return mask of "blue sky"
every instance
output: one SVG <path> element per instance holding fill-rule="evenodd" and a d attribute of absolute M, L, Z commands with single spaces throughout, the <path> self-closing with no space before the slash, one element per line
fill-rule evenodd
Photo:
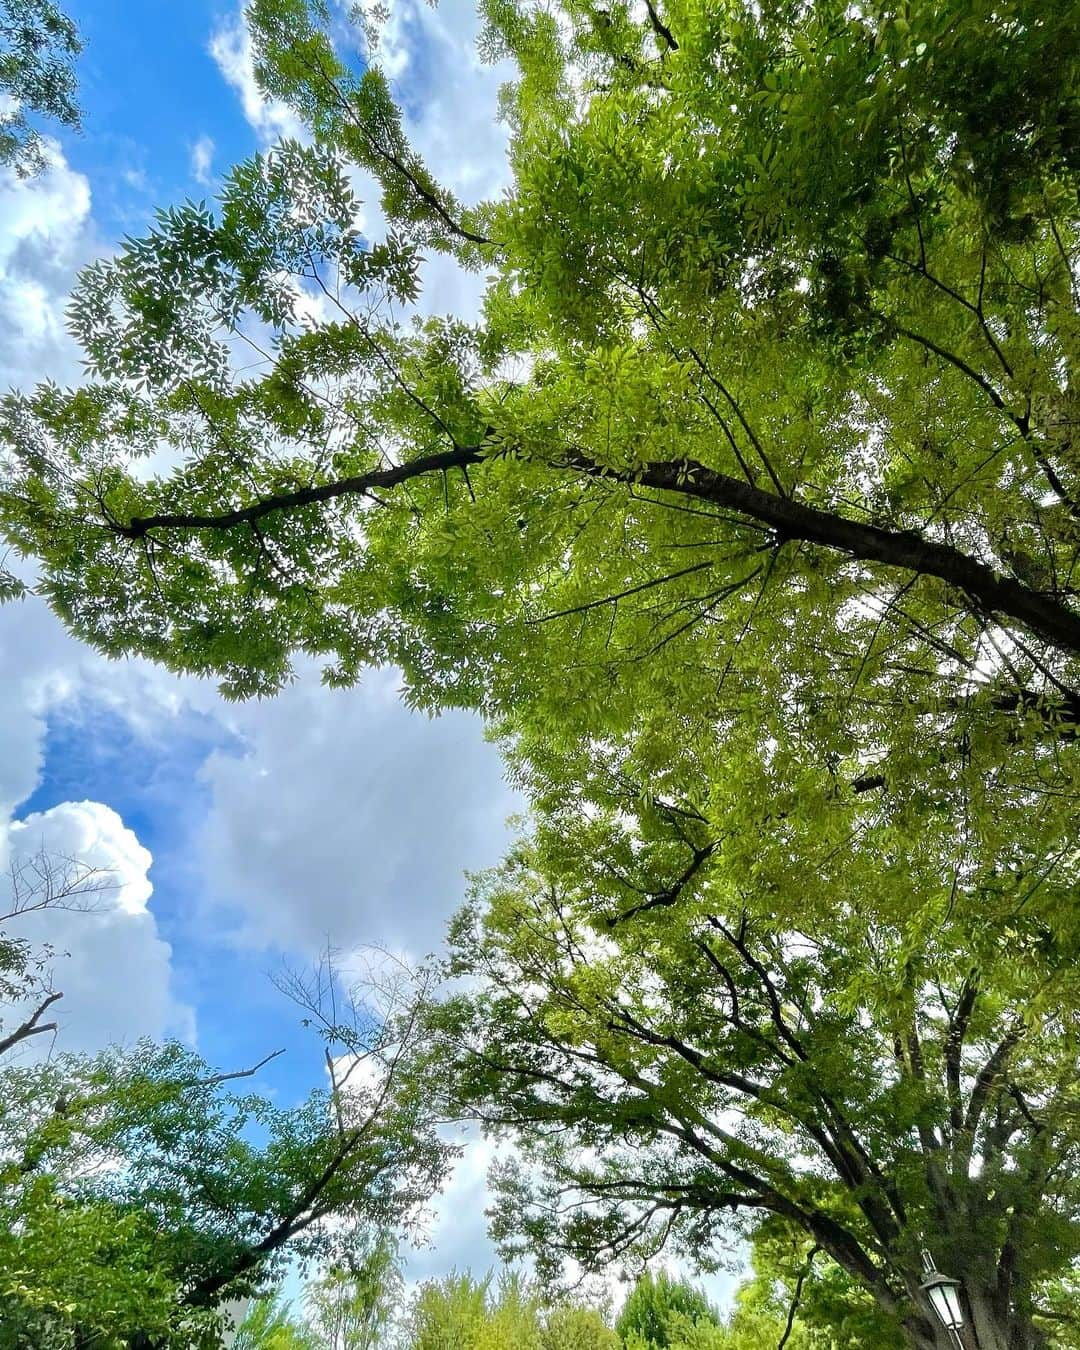
<path fill-rule="evenodd" d="M 395 672 L 373 672 L 356 691 L 327 691 L 310 669 L 279 700 L 227 705 L 213 687 L 136 662 L 109 663 L 74 642 L 37 599 L 0 610 L 0 862 L 43 844 L 114 869 L 119 888 L 107 914 L 56 919 L 48 935 L 69 956 L 60 963 L 62 1046 L 82 1050 L 143 1035 L 181 1035 L 214 1064 L 236 1069 L 284 1046 L 259 1083 L 282 1103 L 298 1100 L 323 1079 L 321 1052 L 267 976 L 285 960 L 303 966 L 328 942 L 346 953 L 378 943 L 417 958 L 438 947 L 445 923 L 464 895 L 463 873 L 496 862 L 506 844 L 505 816 L 518 808 L 477 720 L 459 713 L 433 721 L 408 713 L 397 696 Z M 84 131 L 58 134 L 48 173 L 27 183 L 0 177 L 0 386 L 79 379 L 79 354 L 64 330 L 63 311 L 79 267 L 147 228 L 155 208 L 212 196 L 215 181 L 240 159 L 299 129 L 286 111 L 258 100 L 237 0 L 67 0 L 86 44 L 79 72 Z M 472 54 L 477 24 L 470 0 L 448 0 L 436 11 L 420 0 L 397 0 L 385 25 L 380 56 L 405 111 L 408 132 L 437 173 L 467 199 L 496 193 L 505 181 L 504 134 L 493 119 L 501 71 L 480 70 Z M 491 1261 L 483 1221 L 485 1146 L 473 1146 L 434 1226 L 435 1251 L 413 1259 L 413 1277 Z M 475 313 L 477 284 L 435 263 L 421 307 L 434 312 Z M 376 193 L 360 180 L 368 234 L 382 228 Z"/>
<path fill-rule="evenodd" d="M 301 1099 L 319 1077 L 309 1038 L 303 1034 L 294 1008 L 277 992 L 268 976 L 281 956 L 222 940 L 224 924 L 206 923 L 204 900 L 212 880 L 198 861 L 199 831 L 213 806 L 212 793 L 199 773 L 212 752 L 243 756 L 243 741 L 210 714 L 183 706 L 163 733 L 149 734 L 126 719 L 120 710 L 85 695 L 47 715 L 40 777 L 34 792 L 15 810 L 18 817 L 48 811 L 67 802 L 91 800 L 111 807 L 154 858 L 150 874 L 154 887 L 151 909 L 161 938 L 171 947 L 172 994 L 179 1003 L 193 1010 L 198 1049 L 216 1066 L 239 1067 L 259 1062 L 270 1050 L 285 1048 L 289 1053 L 269 1066 L 262 1085 L 284 1101 Z"/>
<path fill-rule="evenodd" d="M 64 134 L 61 138 L 69 164 L 88 175 L 95 193 L 95 218 L 107 241 L 142 228 L 153 208 L 190 196 L 203 197 L 207 190 L 191 179 L 191 148 L 203 134 L 214 140 L 218 164 L 228 166 L 252 152 L 256 141 L 236 99 L 210 54 L 209 38 L 232 14 L 224 5 L 195 0 L 79 0 L 66 6 L 87 44 L 79 67 L 81 100 L 85 115 L 83 135 Z"/>

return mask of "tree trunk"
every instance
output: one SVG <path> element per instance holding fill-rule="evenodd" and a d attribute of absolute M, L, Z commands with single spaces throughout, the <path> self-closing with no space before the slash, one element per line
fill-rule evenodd
<path fill-rule="evenodd" d="M 966 1343 L 965 1350 L 1012 1350 L 1043 1350 L 1047 1343 L 1047 1335 L 1028 1318 L 1015 1314 L 1006 1318 L 1002 1317 L 991 1296 L 966 1290 L 966 1299 L 971 1317 L 973 1334 Z"/>
<path fill-rule="evenodd" d="M 1027 1317 L 1014 1313 L 1003 1318 L 999 1307 L 991 1296 L 964 1288 L 964 1299 L 967 1320 L 959 1335 L 963 1350 L 1047 1350 L 1047 1334 Z M 921 1315 L 905 1319 L 903 1329 L 906 1340 L 913 1350 L 958 1350 L 957 1341 L 941 1326 L 929 1305 L 913 1292 L 912 1297 Z"/>

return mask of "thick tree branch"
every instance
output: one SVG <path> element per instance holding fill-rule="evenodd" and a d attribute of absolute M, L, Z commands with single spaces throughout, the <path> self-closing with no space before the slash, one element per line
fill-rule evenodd
<path fill-rule="evenodd" d="M 679 45 L 670 29 L 663 21 L 651 0 L 646 0 L 646 6 L 650 26 L 654 32 L 663 42 L 667 50 L 672 51 L 678 50 Z"/>
<path fill-rule="evenodd" d="M 631 483 L 723 506 L 771 527 L 779 540 L 796 539 L 816 544 L 859 560 L 936 578 L 967 597 L 973 610 L 1015 621 L 1050 646 L 1067 653 L 1080 653 L 1080 615 L 1053 597 L 1006 576 L 951 545 L 930 540 L 913 531 L 893 530 L 863 523 L 764 490 L 693 461 L 653 462 L 636 471 L 602 465 L 584 454 L 573 452 L 550 466 L 625 484 Z M 401 465 L 267 497 L 240 508 L 215 514 L 174 512 L 135 518 L 112 527 L 123 537 L 138 541 L 153 530 L 220 530 L 262 519 L 275 513 L 394 486 L 428 475 L 477 464 L 492 455 L 481 446 L 470 446 L 423 456 Z"/>
<path fill-rule="evenodd" d="M 985 1064 L 975 1080 L 963 1121 L 962 1133 L 963 1143 L 958 1152 L 958 1163 L 966 1168 L 970 1161 L 974 1145 L 974 1137 L 991 1091 L 998 1082 L 1002 1080 L 1012 1052 L 1024 1035 L 1025 1027 L 1022 1021 L 1018 1021 L 1010 1027 Z"/>
<path fill-rule="evenodd" d="M 125 538 L 137 540 L 156 530 L 226 530 L 242 524 L 249 524 L 271 515 L 349 496 L 364 496 L 373 489 L 390 488 L 414 479 L 479 462 L 484 456 L 478 447 L 456 447 L 451 450 L 420 457 L 408 463 L 284 493 L 267 495 L 245 507 L 216 514 L 174 512 L 132 518 L 127 525 L 114 524 L 115 532 Z"/>
<path fill-rule="evenodd" d="M 612 928 L 642 913 L 660 907 L 667 907 L 676 903 L 685 888 L 693 879 L 718 847 L 718 840 L 699 848 L 694 848 L 692 859 L 683 872 L 671 885 L 659 892 L 650 895 L 639 903 L 607 919 L 607 928 Z"/>

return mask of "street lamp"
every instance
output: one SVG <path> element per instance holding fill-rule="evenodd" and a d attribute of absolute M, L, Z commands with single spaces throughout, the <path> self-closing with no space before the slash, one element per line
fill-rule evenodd
<path fill-rule="evenodd" d="M 959 1298 L 960 1282 L 937 1271 L 928 1252 L 924 1250 L 922 1255 L 926 1276 L 919 1289 L 925 1294 L 935 1314 L 957 1347 L 964 1350 L 964 1343 L 959 1333 L 964 1324 L 964 1317 Z"/>

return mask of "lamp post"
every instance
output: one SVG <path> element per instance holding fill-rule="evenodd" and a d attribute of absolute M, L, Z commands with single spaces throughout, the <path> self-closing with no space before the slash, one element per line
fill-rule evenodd
<path fill-rule="evenodd" d="M 920 1291 L 925 1294 L 936 1316 L 955 1345 L 961 1350 L 966 1350 L 960 1332 L 964 1324 L 964 1317 L 959 1296 L 960 1282 L 937 1271 L 928 1252 L 923 1249 L 922 1256 L 926 1276 L 920 1286 Z"/>

